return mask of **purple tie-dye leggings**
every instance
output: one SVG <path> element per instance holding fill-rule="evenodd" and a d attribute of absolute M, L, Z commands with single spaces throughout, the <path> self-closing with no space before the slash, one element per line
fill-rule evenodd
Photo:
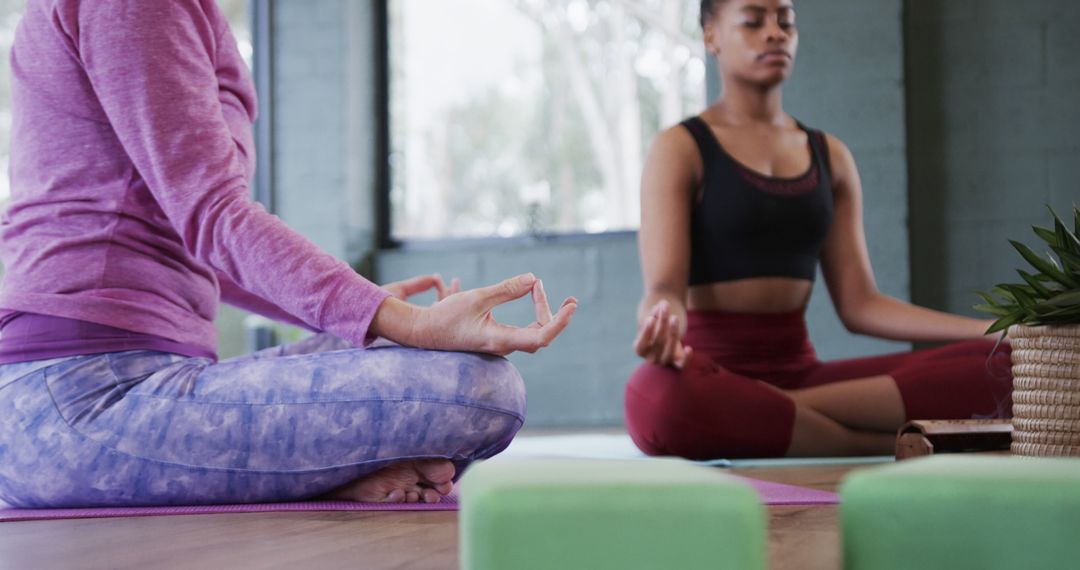
<path fill-rule="evenodd" d="M 0 366 L 0 499 L 18 507 L 53 507 L 196 504 L 303 500 L 319 495 L 397 461 L 422 458 L 447 458 L 461 471 L 472 460 L 489 457 L 505 449 L 524 421 L 525 385 L 514 367 L 504 358 L 465 353 L 437 352 L 390 346 L 355 349 L 333 336 L 321 334 L 302 341 L 219 363 L 158 352 L 138 351 L 73 357 Z"/>

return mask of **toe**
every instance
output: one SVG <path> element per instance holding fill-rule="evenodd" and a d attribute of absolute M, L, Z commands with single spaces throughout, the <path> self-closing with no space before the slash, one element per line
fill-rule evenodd
<path fill-rule="evenodd" d="M 423 495 L 423 501 L 426 503 L 437 503 L 442 500 L 442 496 L 439 492 L 434 489 L 424 489 L 422 493 Z"/>
<path fill-rule="evenodd" d="M 416 462 L 416 468 L 419 473 L 426 481 L 434 486 L 450 482 L 453 478 L 456 472 L 454 466 L 450 461 L 443 459 L 434 459 Z"/>

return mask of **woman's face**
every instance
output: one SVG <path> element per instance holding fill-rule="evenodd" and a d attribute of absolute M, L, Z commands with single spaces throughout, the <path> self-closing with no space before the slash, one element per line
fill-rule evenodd
<path fill-rule="evenodd" d="M 705 25 L 705 41 L 707 49 L 717 57 L 722 75 L 766 87 L 771 87 L 785 80 L 792 72 L 798 45 L 798 34 L 795 24 L 795 11 L 791 0 L 727 0 L 720 3 L 718 12 Z"/>

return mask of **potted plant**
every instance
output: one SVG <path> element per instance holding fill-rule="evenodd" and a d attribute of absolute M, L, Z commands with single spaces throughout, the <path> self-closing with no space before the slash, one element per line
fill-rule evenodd
<path fill-rule="evenodd" d="M 1048 245 L 1051 251 L 1044 257 L 1018 241 L 1010 241 L 1034 271 L 1018 270 L 1023 283 L 999 284 L 988 293 L 979 292 L 985 303 L 974 307 L 998 317 L 987 333 L 1001 331 L 1011 338 L 1014 382 L 1013 399 L 1013 434 L 1012 453 L 1020 455 L 1080 456 L 1080 210 L 1074 204 L 1071 228 L 1050 208 L 1054 228 L 1033 227 L 1035 234 Z"/>

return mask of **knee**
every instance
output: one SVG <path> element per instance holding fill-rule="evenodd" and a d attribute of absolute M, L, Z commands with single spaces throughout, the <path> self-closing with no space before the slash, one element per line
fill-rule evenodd
<path fill-rule="evenodd" d="M 760 382 L 721 370 L 687 372 L 645 364 L 636 371 L 627 384 L 625 398 L 625 419 L 628 432 L 640 450 L 649 455 L 674 455 L 692 459 L 705 459 L 778 456 L 787 450 L 795 404 L 787 395 Z"/>
<path fill-rule="evenodd" d="M 670 417 L 665 409 L 666 391 L 664 387 L 673 384 L 677 379 L 677 373 L 673 370 L 650 364 L 642 364 L 631 376 L 625 388 L 624 397 L 624 422 L 628 433 L 638 448 L 648 455 L 663 455 L 670 454 L 658 433 L 662 430 L 665 418 Z"/>
<path fill-rule="evenodd" d="M 459 444 L 467 440 L 469 451 L 462 453 L 470 460 L 490 457 L 500 452 L 508 446 L 524 423 L 526 411 L 526 395 L 525 382 L 516 368 L 506 358 L 475 354 L 461 354 L 458 369 L 458 403 L 464 406 L 459 406 L 458 427 L 463 432 L 459 436 Z"/>
<path fill-rule="evenodd" d="M 650 364 L 642 364 L 631 376 L 625 388 L 624 401 L 624 420 L 629 435 L 639 449 L 648 455 L 672 455 L 696 459 L 702 455 L 687 438 L 698 430 L 694 427 L 703 405 L 719 412 L 703 400 L 709 397 L 694 389 L 694 382 L 685 380 L 685 375 L 672 368 Z"/>
<path fill-rule="evenodd" d="M 515 431 L 524 421 L 527 404 L 525 382 L 515 366 L 505 358 L 480 354 L 462 353 L 455 355 L 457 385 L 455 397 L 459 402 L 469 406 L 516 419 Z"/>

